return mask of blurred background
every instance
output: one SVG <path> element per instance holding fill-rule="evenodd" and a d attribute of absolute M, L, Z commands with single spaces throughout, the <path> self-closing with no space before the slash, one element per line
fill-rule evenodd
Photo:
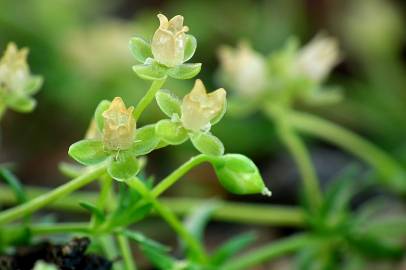
<path fill-rule="evenodd" d="M 265 0 L 261 1 L 247 0 L 220 1 L 212 0 L 137 1 L 77 0 L 0 0 L 0 51 L 11 41 L 30 48 L 29 62 L 33 73 L 43 75 L 45 82 L 41 91 L 36 97 L 39 105 L 32 114 L 19 114 L 8 111 L 1 125 L 0 161 L 17 163 L 16 173 L 25 184 L 56 186 L 68 180 L 57 171 L 60 161 L 68 161 L 67 150 L 69 145 L 83 137 L 95 107 L 101 99 L 111 99 L 116 96 L 122 96 L 127 104 L 134 104 L 146 91 L 148 84 L 137 77 L 130 68 L 135 62 L 128 48 L 128 40 L 136 34 L 150 40 L 158 24 L 157 13 L 161 12 L 170 17 L 179 14 L 183 15 L 191 33 L 198 39 L 198 47 L 192 62 L 204 63 L 200 76 L 211 90 L 221 87 L 215 78 L 218 66 L 217 49 L 224 44 L 235 46 L 240 39 L 248 40 L 254 49 L 266 55 L 282 47 L 289 37 L 296 36 L 304 44 L 321 30 L 338 37 L 344 56 L 343 60 L 330 77 L 328 83 L 342 86 L 346 99 L 337 105 L 306 109 L 350 128 L 386 150 L 406 164 L 406 2 L 402 0 Z M 293 162 L 276 138 L 272 124 L 260 113 L 243 118 L 225 117 L 212 131 L 224 142 L 227 152 L 238 152 L 248 155 L 258 164 L 268 185 L 275 195 L 268 200 L 260 196 L 238 197 L 227 194 L 219 185 L 210 167 L 205 165 L 195 169 L 178 185 L 167 196 L 216 197 L 232 200 L 256 201 L 264 203 L 295 204 L 299 201 L 297 194 L 298 175 Z M 324 183 L 337 176 L 350 165 L 359 162 L 340 150 L 319 141 L 308 141 L 320 177 Z M 154 152 L 148 162 L 148 171 L 159 179 L 194 154 L 194 150 L 189 142 L 179 147 L 171 147 Z M 225 227 L 228 234 L 248 228 L 215 222 L 210 228 L 215 236 L 224 236 Z M 144 114 L 139 125 L 151 123 L 164 117 L 154 103 Z M 169 81 L 166 87 L 181 95 L 189 91 L 194 81 Z M 276 233 L 273 229 L 263 228 L 264 241 Z"/>

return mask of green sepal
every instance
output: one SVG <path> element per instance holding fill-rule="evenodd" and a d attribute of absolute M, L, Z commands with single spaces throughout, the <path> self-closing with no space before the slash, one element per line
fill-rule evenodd
<path fill-rule="evenodd" d="M 163 141 L 169 144 L 173 145 L 177 145 L 181 144 L 187 140 L 188 139 L 188 135 L 186 130 L 185 129 L 180 123 L 174 122 L 168 119 L 163 119 L 165 120 L 161 120 L 156 124 L 155 129 L 156 135 Z"/>
<path fill-rule="evenodd" d="M 73 144 L 69 147 L 68 154 L 75 160 L 80 163 L 84 165 L 94 165 L 99 163 L 107 159 L 110 155 L 110 153 L 104 150 L 103 142 L 99 140 L 89 139 L 85 139 L 87 140 L 82 140 L 77 142 Z"/>
<path fill-rule="evenodd" d="M 149 43 L 143 39 L 139 37 L 134 37 L 130 39 L 129 44 L 130 51 L 131 51 L 134 57 L 138 62 L 143 63 L 149 58 L 152 58 L 152 53 L 151 48 Z"/>
<path fill-rule="evenodd" d="M 111 104 L 111 101 L 106 100 L 102 100 L 98 105 L 96 108 L 94 115 L 94 118 L 96 122 L 97 127 L 100 132 L 102 132 L 104 127 L 104 123 L 103 112 L 107 110 Z"/>
<path fill-rule="evenodd" d="M 25 113 L 33 111 L 36 105 L 36 101 L 28 96 L 20 94 L 8 94 L 6 98 L 6 102 L 7 106 L 14 110 L 18 112 Z"/>
<path fill-rule="evenodd" d="M 110 163 L 107 169 L 107 171 L 112 178 L 119 181 L 124 181 L 134 176 L 138 173 L 140 168 L 138 161 L 132 151 L 122 151 L 116 153 L 111 159 Z"/>
<path fill-rule="evenodd" d="M 242 195 L 247 194 L 252 194 L 261 193 L 268 196 L 272 193 L 266 188 L 262 178 L 257 167 L 250 159 L 243 155 L 237 154 L 227 154 L 211 160 L 211 162 L 215 170 L 215 172 L 220 182 L 229 192 Z"/>
<path fill-rule="evenodd" d="M 155 130 L 155 125 L 146 125 L 148 126 L 144 126 L 141 128 L 137 129 L 134 143 L 131 149 L 134 155 L 138 156 L 145 155 L 153 151 L 158 145 L 160 141 L 160 138 L 156 135 Z"/>
<path fill-rule="evenodd" d="M 189 135 L 193 145 L 200 152 L 204 154 L 211 155 L 220 156 L 224 154 L 224 147 L 222 143 L 219 139 L 208 132 L 197 132 L 189 134 Z"/>
<path fill-rule="evenodd" d="M 31 76 L 26 85 L 24 88 L 24 92 L 28 95 L 33 95 L 38 92 L 43 84 L 43 80 L 42 76 Z"/>
<path fill-rule="evenodd" d="M 167 116 L 172 117 L 173 114 L 177 114 L 179 117 L 181 114 L 181 102 L 173 93 L 168 90 L 164 89 L 162 89 L 157 92 L 155 96 L 156 100 L 157 103 L 160 108 Z"/>
<path fill-rule="evenodd" d="M 197 45 L 197 41 L 195 37 L 193 35 L 187 34 L 186 33 L 185 41 L 184 58 L 184 62 L 186 62 L 192 58 L 196 50 Z"/>
<path fill-rule="evenodd" d="M 177 79 L 182 79 L 182 80 L 186 79 L 190 79 L 194 77 L 200 72 L 201 68 L 201 63 L 194 63 L 192 64 L 182 64 L 174 67 L 167 70 L 167 74 L 171 77 Z"/>
<path fill-rule="evenodd" d="M 141 78 L 147 80 L 162 80 L 166 78 L 167 76 L 167 68 L 161 65 L 157 62 L 154 60 L 150 58 L 148 58 L 145 64 L 133 66 L 133 69 L 136 74 Z"/>

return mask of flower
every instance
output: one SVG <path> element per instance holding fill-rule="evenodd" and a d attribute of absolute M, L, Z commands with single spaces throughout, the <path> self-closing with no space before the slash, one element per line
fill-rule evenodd
<path fill-rule="evenodd" d="M 303 75 L 317 82 L 321 82 L 327 77 L 330 72 L 340 61 L 341 55 L 338 46 L 338 42 L 336 38 L 331 37 L 324 35 L 317 35 L 312 41 L 301 49 L 298 53 L 294 66 L 294 71 L 299 74 Z"/>
<path fill-rule="evenodd" d="M 174 17 L 168 21 L 167 17 L 162 14 L 158 14 L 157 16 L 160 22 L 160 26 L 156 31 L 153 37 L 151 45 L 152 54 L 157 61 L 162 64 L 169 67 L 173 67 L 182 64 L 184 61 L 184 53 L 185 49 L 186 37 L 185 33 L 189 30 L 187 26 L 183 26 L 183 22 L 184 20 L 183 16 L 178 15 Z"/>
<path fill-rule="evenodd" d="M 16 44 L 11 42 L 9 43 L 3 56 L 0 61 L 0 89 L 1 89 L 7 92 L 15 91 L 19 92 L 23 92 L 28 80 L 30 77 L 30 73 L 29 68 L 27 62 L 28 49 L 24 48 L 18 51 Z"/>
<path fill-rule="evenodd" d="M 181 121 L 184 127 L 189 130 L 197 131 L 210 128 L 210 121 L 215 118 L 224 111 L 225 107 L 226 97 L 226 91 L 222 88 L 218 89 L 213 92 L 208 94 L 204 85 L 202 81 L 198 79 L 195 84 L 191 92 L 184 97 L 182 102 L 181 109 Z"/>
<path fill-rule="evenodd" d="M 252 50 L 248 43 L 241 42 L 236 50 L 229 47 L 222 47 L 219 51 L 219 59 L 220 57 L 222 71 L 225 78 L 233 89 L 243 96 L 250 97 L 255 97 L 265 89 L 267 82 L 266 61 L 261 55 Z"/>
<path fill-rule="evenodd" d="M 108 109 L 102 114 L 104 119 L 103 138 L 103 144 L 107 150 L 125 150 L 129 149 L 133 145 L 135 136 L 135 129 L 136 125 L 135 120 L 132 113 L 134 109 L 132 106 L 127 109 L 123 101 L 120 97 L 116 97 L 112 102 Z"/>

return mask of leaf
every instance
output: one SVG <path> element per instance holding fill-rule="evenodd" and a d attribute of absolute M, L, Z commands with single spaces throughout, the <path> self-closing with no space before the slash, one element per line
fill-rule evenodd
<path fill-rule="evenodd" d="M 134 203 L 134 204 L 130 205 L 126 208 L 121 208 L 108 217 L 108 224 L 110 225 L 109 228 L 125 227 L 135 223 L 145 218 L 146 215 L 149 214 L 152 209 L 152 205 L 148 203 L 144 204 Z"/>
<path fill-rule="evenodd" d="M 184 62 L 186 62 L 192 58 L 196 50 L 197 44 L 196 38 L 192 35 L 188 34 L 186 34 L 185 41 L 184 60 Z"/>
<path fill-rule="evenodd" d="M 157 103 L 159 107 L 168 117 L 172 117 L 174 115 L 172 114 L 177 114 L 179 117 L 181 114 L 181 103 L 179 99 L 171 92 L 168 90 L 162 89 L 157 92 L 155 96 Z"/>
<path fill-rule="evenodd" d="M 170 256 L 167 252 L 163 252 L 163 251 L 159 249 L 153 248 L 147 245 L 141 245 L 141 249 L 142 251 L 152 264 L 156 267 L 161 270 L 167 270 L 174 269 L 174 268 L 176 264 L 176 260 Z"/>
<path fill-rule="evenodd" d="M 37 261 L 34 266 L 33 270 L 57 270 L 58 268 L 53 264 L 49 264 L 45 262 L 41 261 Z"/>
<path fill-rule="evenodd" d="M 133 69 L 136 74 L 141 78 L 147 80 L 161 80 L 165 79 L 167 75 L 166 68 L 155 62 L 149 62 L 149 63 L 141 65 L 137 65 L 133 66 Z"/>
<path fill-rule="evenodd" d="M 261 193 L 270 196 L 271 192 L 266 188 L 262 178 L 256 166 L 250 159 L 245 156 L 238 154 L 228 154 L 215 158 L 210 161 L 214 167 L 216 174 L 219 179 L 220 183 L 231 193 L 243 195 L 244 194 L 250 194 Z"/>
<path fill-rule="evenodd" d="M 155 125 L 147 125 L 136 130 L 136 134 L 135 141 L 131 149 L 132 152 L 137 156 L 145 155 L 153 151 L 158 145 L 160 141 L 160 138 L 156 135 L 155 130 Z"/>
<path fill-rule="evenodd" d="M 43 78 L 40 76 L 31 76 L 27 84 L 24 88 L 24 92 L 28 95 L 33 95 L 38 92 L 41 87 L 43 83 Z"/>
<path fill-rule="evenodd" d="M 166 246 L 158 242 L 147 237 L 143 234 L 139 232 L 127 230 L 123 230 L 122 234 L 139 244 L 146 246 L 148 246 L 151 248 L 163 251 L 167 251 L 171 250 Z"/>
<path fill-rule="evenodd" d="M 146 60 L 152 56 L 151 48 L 149 43 L 143 39 L 139 37 L 134 37 L 130 39 L 129 46 L 130 50 L 137 61 L 141 63 L 145 63 Z"/>
<path fill-rule="evenodd" d="M 218 266 L 229 260 L 237 253 L 251 244 L 256 240 L 257 236 L 254 232 L 249 232 L 242 234 L 234 237 L 229 240 L 218 248 L 216 250 L 212 256 L 210 261 L 212 265 Z"/>
<path fill-rule="evenodd" d="M 102 100 L 98 105 L 96 108 L 94 115 L 94 118 L 96 122 L 97 127 L 100 132 L 103 132 L 104 125 L 104 121 L 103 112 L 107 110 L 110 107 L 111 103 L 110 101 L 106 100 Z"/>
<path fill-rule="evenodd" d="M 194 209 L 189 216 L 187 216 L 184 222 L 186 228 L 197 240 L 202 241 L 203 237 L 204 228 L 205 228 L 210 218 L 213 213 L 220 205 L 219 201 L 213 200 L 209 200 L 201 205 Z"/>
<path fill-rule="evenodd" d="M 224 154 L 224 147 L 222 143 L 218 138 L 207 132 L 197 132 L 192 134 L 191 133 L 190 138 L 193 144 L 198 151 L 204 154 L 211 155 L 220 156 Z"/>
<path fill-rule="evenodd" d="M 116 156 L 112 158 L 107 170 L 110 176 L 116 180 L 120 181 L 124 181 L 134 176 L 138 173 L 139 169 L 139 165 L 137 160 L 136 158 L 131 151 L 122 151 L 116 154 Z"/>
<path fill-rule="evenodd" d="M 102 223 L 105 219 L 105 215 L 102 210 L 98 208 L 94 205 L 90 203 L 84 202 L 80 202 L 79 205 L 88 211 L 93 215 L 94 215 L 97 221 L 97 225 L 98 224 Z"/>
<path fill-rule="evenodd" d="M 6 101 L 7 105 L 15 111 L 23 113 L 30 112 L 34 109 L 36 105 L 36 101 L 28 96 L 14 94 L 12 95 L 8 95 Z"/>
<path fill-rule="evenodd" d="M 186 79 L 190 79 L 194 77 L 200 72 L 201 68 L 201 63 L 194 63 L 192 64 L 182 64 L 168 69 L 167 74 L 171 77 L 177 79 L 185 80 Z"/>
<path fill-rule="evenodd" d="M 75 143 L 70 146 L 68 152 L 69 155 L 78 162 L 84 165 L 95 165 L 107 159 L 110 155 L 110 153 L 105 151 L 104 147 L 102 142 L 98 140 L 92 140 L 82 140 Z"/>
<path fill-rule="evenodd" d="M 23 203 L 27 201 L 27 196 L 19 179 L 8 169 L 4 167 L 0 167 L 0 175 L 4 181 L 11 189 L 14 193 L 18 202 Z"/>
<path fill-rule="evenodd" d="M 188 136 L 187 132 L 184 128 L 180 123 L 176 123 L 168 119 L 163 119 L 165 120 L 161 120 L 156 124 L 155 129 L 156 135 L 163 141 L 169 144 L 173 145 L 177 145 L 181 144 L 187 140 Z"/>

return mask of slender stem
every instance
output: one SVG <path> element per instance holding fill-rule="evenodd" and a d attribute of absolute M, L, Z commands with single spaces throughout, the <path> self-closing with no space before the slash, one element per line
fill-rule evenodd
<path fill-rule="evenodd" d="M 178 181 L 179 179 L 194 167 L 202 163 L 210 160 L 210 157 L 206 155 L 202 154 L 201 154 L 192 158 L 188 161 L 183 164 L 169 175 L 162 180 L 152 191 L 152 196 L 157 197 Z"/>
<path fill-rule="evenodd" d="M 32 235 L 47 235 L 54 234 L 75 233 L 81 233 L 88 234 L 91 232 L 88 223 L 61 223 L 57 224 L 33 224 L 29 225 L 29 229 Z"/>
<path fill-rule="evenodd" d="M 191 235 L 183 225 L 171 211 L 171 210 L 159 202 L 145 186 L 143 182 L 136 178 L 133 178 L 126 181 L 128 185 L 138 191 L 147 201 L 151 202 L 154 208 L 161 216 L 172 228 L 185 242 L 194 253 L 199 261 L 204 262 L 208 259 L 203 248 L 199 242 Z"/>
<path fill-rule="evenodd" d="M 267 115 L 271 117 L 276 123 L 280 140 L 285 144 L 293 158 L 299 170 L 303 183 L 305 197 L 310 207 L 313 211 L 317 211 L 321 205 L 323 196 L 319 185 L 319 181 L 312 161 L 309 153 L 304 143 L 291 127 L 289 121 L 287 121 L 285 110 L 274 110 L 276 109 L 271 107 L 266 109 Z"/>
<path fill-rule="evenodd" d="M 306 226 L 304 211 L 296 207 L 258 204 L 254 203 L 242 203 L 222 201 L 220 207 L 214 211 L 212 217 L 214 220 L 249 224 L 272 226 L 279 226 L 302 227 Z M 85 201 L 96 204 L 98 195 L 96 192 L 82 191 L 77 191 L 68 196 L 57 201 L 47 206 L 48 208 L 62 211 L 73 212 L 85 212 L 86 210 L 79 205 L 78 202 Z M 160 198 L 161 202 L 178 215 L 187 215 L 191 210 L 204 203 L 206 199 L 190 198 Z M 17 203 L 16 199 L 13 195 L 9 187 L 0 184 L 0 202 L 9 205 Z M 49 191 L 47 188 L 32 187 L 29 186 L 24 188 L 29 200 Z"/>
<path fill-rule="evenodd" d="M 162 87 L 165 82 L 166 79 L 161 79 L 163 80 L 159 80 L 153 81 L 149 89 L 139 102 L 134 110 L 133 114 L 136 121 L 137 121 L 142 113 L 145 109 L 151 102 L 154 98 L 157 91 Z"/>
<path fill-rule="evenodd" d="M 316 136 L 333 143 L 339 146 L 365 161 L 377 170 L 381 176 L 379 179 L 382 183 L 390 187 L 396 192 L 406 192 L 406 185 L 405 168 L 388 154 L 377 147 L 360 136 L 348 130 L 333 123 L 310 114 L 299 112 L 290 112 L 287 117 L 290 124 L 299 131 Z"/>
<path fill-rule="evenodd" d="M 121 254 L 123 258 L 125 267 L 126 270 L 136 270 L 137 268 L 131 251 L 130 246 L 128 239 L 124 236 L 120 234 L 120 235 L 117 236 L 118 244 L 121 251 Z"/>
<path fill-rule="evenodd" d="M 98 177 L 105 173 L 105 165 L 95 168 L 59 187 L 52 190 L 51 191 L 23 204 L 10 209 L 4 211 L 0 213 L 0 225 L 10 222 L 29 214 L 55 201 L 88 184 Z"/>
<path fill-rule="evenodd" d="M 275 258 L 281 256 L 294 252 L 299 249 L 308 246 L 312 240 L 308 235 L 301 234 L 297 235 L 291 236 L 290 237 L 275 241 L 269 244 L 252 251 L 244 255 L 235 258 L 224 265 L 220 270 L 240 270 L 251 269 L 255 266 Z"/>

